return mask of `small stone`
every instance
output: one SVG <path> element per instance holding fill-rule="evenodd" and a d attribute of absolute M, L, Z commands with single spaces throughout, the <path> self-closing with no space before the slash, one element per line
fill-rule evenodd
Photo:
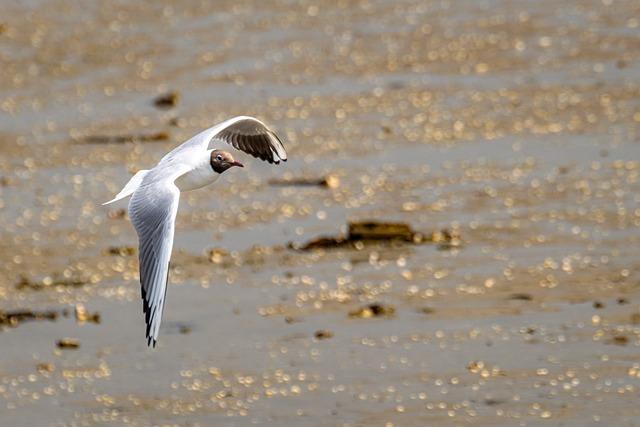
<path fill-rule="evenodd" d="M 323 181 L 323 185 L 328 188 L 333 189 L 338 188 L 340 185 L 340 180 L 338 176 L 334 175 L 327 175 L 324 179 Z"/>
<path fill-rule="evenodd" d="M 100 323 L 101 317 L 98 312 L 94 313 L 89 313 L 83 304 L 76 304 L 74 312 L 76 320 L 80 323 L 90 322 L 98 324 Z"/>
<path fill-rule="evenodd" d="M 179 94 L 176 92 L 169 92 L 159 96 L 155 98 L 153 102 L 156 107 L 162 109 L 168 109 L 172 108 L 176 106 L 179 100 Z"/>
<path fill-rule="evenodd" d="M 208 257 L 210 261 L 211 262 L 215 264 L 220 264 L 229 256 L 228 252 L 223 249 L 217 248 L 213 248 L 208 251 Z"/>
<path fill-rule="evenodd" d="M 384 317 L 392 317 L 395 313 L 395 308 L 391 306 L 385 305 L 378 303 L 373 303 L 368 305 L 349 312 L 349 317 L 354 318 L 361 318 Z"/>

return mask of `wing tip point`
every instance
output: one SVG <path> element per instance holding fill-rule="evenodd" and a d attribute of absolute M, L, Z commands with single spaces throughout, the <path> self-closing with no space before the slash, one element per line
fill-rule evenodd
<path fill-rule="evenodd" d="M 157 341 L 154 337 L 150 336 L 147 336 L 147 343 L 148 347 L 154 348 L 155 350 L 157 342 Z"/>

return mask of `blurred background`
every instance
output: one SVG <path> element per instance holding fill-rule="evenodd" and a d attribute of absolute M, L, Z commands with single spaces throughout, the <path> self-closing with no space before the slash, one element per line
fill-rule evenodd
<path fill-rule="evenodd" d="M 115 2 L 53 0 L 1 1 L 0 34 L 0 425 L 352 426 L 497 425 L 640 425 L 640 329 L 639 248 L 640 2 L 629 0 L 496 0 Z M 246 169 L 229 172 L 213 186 L 182 195 L 167 299 L 158 349 L 146 348 L 137 271 L 137 240 L 123 203 L 102 207 L 137 170 L 151 168 L 166 152 L 209 125 L 240 114 L 255 115 L 274 128 L 284 141 L 290 161 L 275 167 L 245 157 Z"/>

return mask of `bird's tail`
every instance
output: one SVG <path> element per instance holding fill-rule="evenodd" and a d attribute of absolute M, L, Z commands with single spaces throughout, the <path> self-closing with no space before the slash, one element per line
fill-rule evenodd
<path fill-rule="evenodd" d="M 144 177 L 150 170 L 140 170 L 134 175 L 120 192 L 111 200 L 107 202 L 103 203 L 103 205 L 109 204 L 124 198 L 132 194 L 141 184 Z"/>

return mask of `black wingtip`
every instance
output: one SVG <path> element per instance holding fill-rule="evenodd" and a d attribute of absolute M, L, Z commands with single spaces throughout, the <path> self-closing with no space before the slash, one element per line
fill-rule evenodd
<path fill-rule="evenodd" d="M 148 346 L 153 348 L 155 349 L 157 342 L 157 340 L 150 336 L 147 337 L 147 342 Z"/>
<path fill-rule="evenodd" d="M 287 162 L 287 161 L 286 157 L 285 159 L 280 158 L 272 161 L 274 162 L 272 163 L 276 163 L 274 164 L 279 165 L 281 161 L 283 162 Z"/>

